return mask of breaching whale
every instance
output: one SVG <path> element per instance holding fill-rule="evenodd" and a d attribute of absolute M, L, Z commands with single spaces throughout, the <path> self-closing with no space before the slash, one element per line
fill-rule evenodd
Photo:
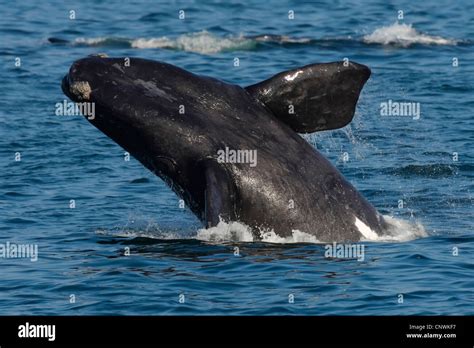
<path fill-rule="evenodd" d="M 273 230 L 278 236 L 288 237 L 296 230 L 313 235 L 321 242 L 339 242 L 378 238 L 387 228 L 383 218 L 374 208 L 342 175 L 330 162 L 298 134 L 341 128 L 352 120 L 361 89 L 370 76 L 369 67 L 353 62 L 337 62 L 308 65 L 280 73 L 267 80 L 244 88 L 209 77 L 199 76 L 167 63 L 137 58 L 109 58 L 101 55 L 88 57 L 75 61 L 61 83 L 63 91 L 73 102 L 95 102 L 96 116 L 88 120 L 132 155 L 146 167 L 165 181 L 205 225 L 214 226 L 221 221 L 238 221 L 250 227 L 258 239 L 262 230 Z"/>

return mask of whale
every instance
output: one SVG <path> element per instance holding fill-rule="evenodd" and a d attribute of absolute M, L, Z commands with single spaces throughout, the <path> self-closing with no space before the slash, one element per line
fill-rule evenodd
<path fill-rule="evenodd" d="M 112 58 L 105 55 L 93 55 L 74 61 L 61 83 L 63 93 L 75 103 L 95 103 L 95 117 L 86 119 L 164 181 L 207 228 L 223 222 L 240 222 L 250 229 L 257 240 L 262 238 L 263 231 L 271 231 L 281 237 L 290 237 L 297 231 L 309 234 L 322 242 L 355 242 L 375 239 L 387 232 L 387 224 L 383 217 L 324 156 L 304 139 L 304 134 L 341 128 L 352 122 L 361 90 L 372 73 L 367 66 L 350 61 L 311 64 L 281 72 L 263 81 L 243 87 L 212 77 L 198 75 L 168 63 L 138 58 L 120 57 Z"/>

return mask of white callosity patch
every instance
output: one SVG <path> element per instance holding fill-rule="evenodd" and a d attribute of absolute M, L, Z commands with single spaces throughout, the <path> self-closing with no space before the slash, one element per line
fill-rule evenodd
<path fill-rule="evenodd" d="M 290 81 L 292 81 L 300 74 L 304 72 L 301 70 L 298 71 L 293 74 L 290 74 L 285 76 L 285 80 Z"/>
<path fill-rule="evenodd" d="M 89 100 L 90 98 L 91 88 L 88 82 L 86 81 L 78 81 L 73 83 L 72 83 L 69 88 L 71 94 L 77 96 L 79 100 Z"/>
<path fill-rule="evenodd" d="M 356 217 L 355 218 L 355 225 L 359 231 L 364 237 L 365 239 L 370 240 L 377 240 L 379 236 L 368 226 L 363 222 Z"/>
<path fill-rule="evenodd" d="M 437 36 L 432 36 L 425 34 L 419 32 L 410 25 L 395 23 L 394 24 L 376 29 L 373 33 L 364 36 L 363 41 L 367 43 L 375 43 L 385 45 L 398 45 L 403 47 L 407 47 L 413 44 L 440 45 L 453 45 L 457 44 L 457 40 L 448 39 Z"/>

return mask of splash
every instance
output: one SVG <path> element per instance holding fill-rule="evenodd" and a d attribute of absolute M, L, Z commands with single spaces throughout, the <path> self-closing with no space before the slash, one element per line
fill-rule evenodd
<path fill-rule="evenodd" d="M 109 230 L 105 229 L 100 229 L 96 230 L 96 234 L 101 235 L 111 235 L 116 237 L 131 238 L 146 238 L 158 240 L 177 240 L 194 239 L 206 242 L 214 243 L 243 242 L 260 242 L 276 244 L 282 244 L 305 243 L 317 244 L 332 243 L 333 241 L 324 241 L 318 240 L 315 236 L 305 232 L 297 230 L 292 230 L 291 235 L 286 237 L 282 237 L 276 234 L 273 230 L 265 229 L 259 229 L 257 238 L 250 227 L 243 223 L 236 221 L 226 222 L 221 220 L 217 225 L 209 228 L 202 228 L 198 229 L 196 234 L 192 229 L 187 231 L 162 229 L 155 223 L 150 223 L 144 228 L 128 226 Z M 384 236 L 379 236 L 375 233 L 364 233 L 364 238 L 360 241 L 373 242 L 404 242 L 429 236 L 420 222 L 410 222 L 390 216 L 383 216 L 389 227 L 387 232 Z"/>
<path fill-rule="evenodd" d="M 425 230 L 423 225 L 418 221 L 411 222 L 393 217 L 394 216 L 383 215 L 384 218 L 389 227 L 387 233 L 382 236 L 374 235 L 370 235 L 370 238 L 365 237 L 364 241 L 379 242 L 404 242 L 414 240 L 420 238 L 427 237 L 428 235 Z"/>
<path fill-rule="evenodd" d="M 196 237 L 198 240 L 212 242 L 251 242 L 258 241 L 268 243 L 282 244 L 293 243 L 321 243 L 316 237 L 307 233 L 297 230 L 293 230 L 291 236 L 285 237 L 280 237 L 272 230 L 261 229 L 259 232 L 261 238 L 255 238 L 250 227 L 240 222 L 226 222 L 222 220 L 216 226 L 205 229 L 199 229 Z"/>
<path fill-rule="evenodd" d="M 402 24 L 395 22 L 393 25 L 378 28 L 372 33 L 363 37 L 363 42 L 370 44 L 395 45 L 396 46 L 407 47 L 415 44 L 432 45 L 456 45 L 457 41 L 452 39 L 448 39 L 438 36 L 431 36 L 420 32 L 413 28 L 411 24 Z"/>
<path fill-rule="evenodd" d="M 273 230 L 259 230 L 260 238 L 255 238 L 250 227 L 240 222 L 225 222 L 221 220 L 218 225 L 207 229 L 199 229 L 197 235 L 196 239 L 203 241 L 216 243 L 223 242 L 252 242 L 256 241 L 268 243 L 282 244 L 301 243 L 311 243 L 315 244 L 328 243 L 333 241 L 320 241 L 315 236 L 305 232 L 297 230 L 292 230 L 291 236 L 285 237 L 278 236 Z M 386 235 L 379 236 L 375 233 L 364 233 L 365 238 L 361 241 L 380 242 L 404 242 L 428 236 L 423 226 L 420 222 L 410 222 L 389 216 L 383 216 L 389 227 Z"/>
<path fill-rule="evenodd" d="M 274 231 L 269 231 L 261 233 L 261 237 L 263 242 L 270 243 L 282 244 L 301 243 L 311 243 L 318 244 L 323 243 L 314 236 L 309 234 L 298 230 L 292 230 L 292 235 L 288 237 L 281 237 L 276 235 Z"/>
<path fill-rule="evenodd" d="M 203 241 L 214 242 L 253 242 L 254 240 L 253 235 L 250 228 L 244 224 L 239 222 L 230 222 L 228 223 L 221 220 L 216 226 L 205 229 L 199 229 L 197 233 L 196 239 Z"/>

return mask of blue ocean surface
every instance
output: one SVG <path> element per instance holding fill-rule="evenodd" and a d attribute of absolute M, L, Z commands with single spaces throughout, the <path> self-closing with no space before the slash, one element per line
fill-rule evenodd
<path fill-rule="evenodd" d="M 244 4 L 239 1 L 63 1 L 3 0 L 0 4 L 0 86 L 0 244 L 37 244 L 38 260 L 0 256 L 0 315 L 365 315 L 474 315 L 474 232 L 473 228 L 474 154 L 474 1 L 433 1 L 249 1 Z M 346 58 L 369 66 L 373 74 L 361 94 L 354 121 L 343 129 L 304 135 L 383 214 L 399 227 L 393 240 L 364 241 L 364 260 L 325 257 L 326 245 L 295 236 L 286 240 L 271 237 L 255 242 L 240 224 L 225 224 L 206 230 L 189 210 L 180 208 L 179 198 L 162 181 L 133 158 L 126 162 L 123 149 L 79 116 L 56 116 L 55 105 L 66 99 L 61 90 L 61 80 L 74 60 L 96 53 L 105 53 L 112 57 L 139 57 L 168 62 L 197 74 L 206 75 L 244 86 L 264 80 L 282 71 L 312 63 L 336 61 Z M 381 105 L 390 101 L 420 103 L 420 117 L 381 116 Z"/>

